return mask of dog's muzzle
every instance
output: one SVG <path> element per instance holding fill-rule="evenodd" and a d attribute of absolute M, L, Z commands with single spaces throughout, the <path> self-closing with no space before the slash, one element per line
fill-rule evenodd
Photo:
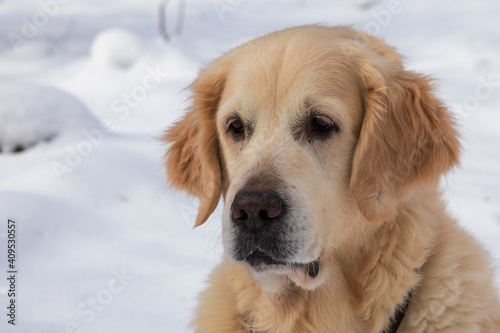
<path fill-rule="evenodd" d="M 298 263 L 291 260 L 299 249 L 290 232 L 290 226 L 286 224 L 289 217 L 289 206 L 286 200 L 275 191 L 249 191 L 241 190 L 235 196 L 230 209 L 231 220 L 235 230 L 235 235 L 233 248 L 236 261 L 244 261 L 257 271 L 261 271 L 271 268 L 298 270 L 305 270 L 311 278 L 315 278 L 319 272 L 319 259 L 306 263 Z"/>

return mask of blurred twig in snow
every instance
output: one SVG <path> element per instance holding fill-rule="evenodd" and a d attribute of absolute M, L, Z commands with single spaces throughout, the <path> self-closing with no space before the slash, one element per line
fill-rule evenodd
<path fill-rule="evenodd" d="M 363 10 L 365 11 L 374 7 L 381 1 L 379 0 L 360 0 L 356 1 L 358 6 Z"/>
<path fill-rule="evenodd" d="M 172 35 L 170 37 L 167 31 L 166 12 L 167 7 L 171 0 L 161 0 L 159 7 L 159 32 L 162 39 L 168 42 L 172 40 L 172 37 L 176 35 L 180 36 L 182 33 L 184 23 L 185 9 L 185 0 L 179 0 L 178 3 L 177 18 L 175 27 Z"/>

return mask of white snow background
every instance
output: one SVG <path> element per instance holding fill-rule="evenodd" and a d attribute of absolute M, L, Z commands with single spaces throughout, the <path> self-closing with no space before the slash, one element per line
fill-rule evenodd
<path fill-rule="evenodd" d="M 233 47 L 264 33 L 290 26 L 311 23 L 350 24 L 383 37 L 407 57 L 408 66 L 437 78 L 438 93 L 456 113 L 460 121 L 464 150 L 461 168 L 449 175 L 443 183 L 450 212 L 491 251 L 496 266 L 500 266 L 500 2 L 496 0 L 459 0 L 255 1 L 246 0 L 186 1 L 183 29 L 176 33 L 178 0 L 171 2 L 166 10 L 167 30 L 173 36 L 170 42 L 163 41 L 158 34 L 158 0 L 131 1 L 91 0 L 2 0 L 0 7 L 0 332 L 52 333 L 73 332 L 189 332 L 186 327 L 195 305 L 195 298 L 210 271 L 221 260 L 220 223 L 220 206 L 205 225 L 192 231 L 197 201 L 167 188 L 161 161 L 165 148 L 157 139 L 166 127 L 183 114 L 187 93 L 181 90 L 192 81 L 203 64 Z M 7 324 L 7 218 L 13 219 L 17 226 L 17 317 L 15 326 Z"/>

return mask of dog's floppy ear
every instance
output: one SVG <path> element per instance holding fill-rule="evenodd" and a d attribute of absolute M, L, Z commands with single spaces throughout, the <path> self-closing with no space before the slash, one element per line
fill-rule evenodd
<path fill-rule="evenodd" d="M 361 212 L 368 221 L 381 221 L 389 219 L 394 216 L 398 204 L 419 186 L 437 182 L 440 176 L 459 162 L 460 147 L 454 121 L 448 110 L 433 94 L 431 81 L 428 77 L 403 69 L 399 59 L 396 64 L 385 61 L 386 69 L 373 64 L 366 64 L 361 67 L 365 112 L 358 142 L 354 153 L 350 185 L 352 194 Z"/>
<path fill-rule="evenodd" d="M 192 105 L 185 116 L 168 129 L 163 138 L 164 141 L 171 144 L 165 156 L 166 161 L 167 175 L 172 187 L 183 190 L 200 198 L 200 202 L 195 227 L 204 223 L 216 208 L 221 194 L 221 171 L 218 142 L 215 119 L 225 82 L 227 66 L 223 65 L 220 59 L 207 67 L 189 87 L 192 92 Z"/>

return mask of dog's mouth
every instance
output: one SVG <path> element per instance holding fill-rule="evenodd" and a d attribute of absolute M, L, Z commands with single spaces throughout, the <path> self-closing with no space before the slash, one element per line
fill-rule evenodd
<path fill-rule="evenodd" d="M 270 268 L 287 268 L 291 270 L 305 270 L 310 277 L 314 279 L 319 274 L 320 262 L 319 258 L 311 262 L 307 263 L 300 263 L 288 262 L 283 260 L 279 260 L 274 258 L 262 251 L 258 249 L 256 249 L 249 254 L 244 260 L 253 268 L 258 271 L 263 271 Z"/>

